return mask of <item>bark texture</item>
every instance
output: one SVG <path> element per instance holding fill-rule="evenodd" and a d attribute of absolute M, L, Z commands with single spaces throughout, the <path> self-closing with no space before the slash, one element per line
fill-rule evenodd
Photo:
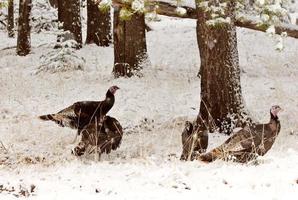
<path fill-rule="evenodd" d="M 111 42 L 111 22 L 110 9 L 106 11 L 101 11 L 98 6 L 94 1 L 95 0 L 87 0 L 87 35 L 86 42 L 87 44 L 94 43 L 100 46 L 108 46 Z"/>
<path fill-rule="evenodd" d="M 25 55 L 29 54 L 31 48 L 30 27 L 30 16 L 32 5 L 32 1 L 30 0 L 20 0 L 19 7 L 19 11 L 18 28 L 17 47 L 17 54 L 21 56 L 25 56 Z"/>
<path fill-rule="evenodd" d="M 120 7 L 115 5 L 114 10 L 114 21 L 113 25 L 114 43 L 114 67 L 113 72 L 116 77 L 123 76 L 127 76 L 129 77 L 135 74 L 135 72 L 139 71 L 143 62 L 147 59 L 146 35 L 145 26 L 145 18 L 143 13 L 136 13 L 132 15 L 131 19 L 123 21 L 119 16 L 120 12 Z"/>
<path fill-rule="evenodd" d="M 49 0 L 50 5 L 55 8 L 59 7 L 58 6 L 58 0 Z"/>
<path fill-rule="evenodd" d="M 62 34 L 62 35 L 58 36 L 58 40 L 61 41 L 65 41 L 71 39 L 75 40 L 78 44 L 78 48 L 82 47 L 82 29 L 80 13 L 80 0 L 58 0 L 58 20 L 61 25 L 61 29 L 68 32 Z"/>
<path fill-rule="evenodd" d="M 201 72 L 201 98 L 200 109 L 197 121 L 203 127 L 212 131 L 218 128 L 222 132 L 229 134 L 234 126 L 233 119 L 242 121 L 245 115 L 242 97 L 240 81 L 240 76 L 239 59 L 237 47 L 237 42 L 236 27 L 233 20 L 234 19 L 233 10 L 230 10 L 229 15 L 232 19 L 232 23 L 221 23 L 220 25 L 212 26 L 208 25 L 207 22 L 210 18 L 210 14 L 201 7 L 197 6 L 198 13 L 197 28 L 197 39 L 200 53 L 201 63 L 200 74 Z M 233 3 L 230 2 L 229 8 L 234 7 Z"/>
<path fill-rule="evenodd" d="M 14 37 L 14 2 L 13 0 L 9 0 L 8 3 L 8 20 L 7 27 L 8 33 L 8 37 Z"/>

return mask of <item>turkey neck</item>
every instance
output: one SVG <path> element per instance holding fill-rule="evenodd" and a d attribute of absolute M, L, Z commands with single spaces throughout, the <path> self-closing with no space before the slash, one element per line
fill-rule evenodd
<path fill-rule="evenodd" d="M 109 92 L 111 91 L 109 89 L 106 94 L 106 97 L 104 101 L 103 100 L 102 111 L 104 113 L 101 113 L 105 115 L 111 108 L 112 108 L 115 101 L 115 97 L 113 93 Z"/>
<path fill-rule="evenodd" d="M 115 98 L 113 93 L 112 92 L 111 93 L 109 89 L 106 94 L 106 97 L 104 101 L 107 102 L 112 103 L 110 104 L 114 104 Z"/>
<path fill-rule="evenodd" d="M 270 111 L 271 118 L 270 119 L 269 125 L 272 131 L 278 131 L 279 133 L 280 126 L 280 122 L 278 118 L 278 116 L 274 116 Z"/>
<path fill-rule="evenodd" d="M 193 125 L 191 124 L 189 128 L 189 134 L 190 136 L 193 132 Z"/>

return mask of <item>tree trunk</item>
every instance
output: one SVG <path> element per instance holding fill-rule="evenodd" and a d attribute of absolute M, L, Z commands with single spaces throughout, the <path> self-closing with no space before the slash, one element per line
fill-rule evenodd
<path fill-rule="evenodd" d="M 100 46 L 108 46 L 111 42 L 111 24 L 110 9 L 106 11 L 101 11 L 98 6 L 94 1 L 95 0 L 87 0 L 87 35 L 86 42 L 87 44 L 94 43 Z"/>
<path fill-rule="evenodd" d="M 64 41 L 72 39 L 76 41 L 78 44 L 78 48 L 82 47 L 82 29 L 80 13 L 80 0 L 58 0 L 58 20 L 61 25 L 62 23 L 62 29 L 66 32 L 59 36 L 58 35 L 58 40 L 60 41 Z"/>
<path fill-rule="evenodd" d="M 14 37 L 14 2 L 13 0 L 9 0 L 8 3 L 8 18 L 7 27 L 8 33 L 8 37 Z"/>
<path fill-rule="evenodd" d="M 130 77 L 135 74 L 140 70 L 142 65 L 147 58 L 146 36 L 145 31 L 145 18 L 143 13 L 136 13 L 132 15 L 131 19 L 127 20 L 123 20 L 119 18 L 120 10 L 120 6 L 114 6 L 114 21 L 113 25 L 114 43 L 114 67 L 113 72 L 116 77 L 122 76 L 126 76 Z"/>
<path fill-rule="evenodd" d="M 31 46 L 30 29 L 30 16 L 32 5 L 32 1 L 30 0 L 20 0 L 19 9 L 18 31 L 17 44 L 17 54 L 21 56 L 25 56 L 25 55 L 29 54 Z"/>
<path fill-rule="evenodd" d="M 58 6 L 58 0 L 49 0 L 50 5 L 54 8 L 57 8 Z"/>
<path fill-rule="evenodd" d="M 200 73 L 201 77 L 201 98 L 200 109 L 197 121 L 199 125 L 203 126 L 211 131 L 211 132 L 218 128 L 220 132 L 230 134 L 238 120 L 243 121 L 243 119 L 246 115 L 244 108 L 241 90 L 240 79 L 239 56 L 238 57 L 236 27 L 234 23 L 233 9 L 228 13 L 231 18 L 231 23 L 222 23 L 219 25 L 211 26 L 206 23 L 210 19 L 210 13 L 197 6 L 198 13 L 197 28 L 197 39 L 200 53 L 201 63 Z M 229 1 L 229 7 L 233 8 L 234 4 Z"/>

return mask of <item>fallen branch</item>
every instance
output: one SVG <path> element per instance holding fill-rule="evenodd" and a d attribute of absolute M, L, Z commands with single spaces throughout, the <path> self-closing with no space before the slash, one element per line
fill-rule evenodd
<path fill-rule="evenodd" d="M 197 10 L 194 8 L 186 6 L 179 6 L 186 10 L 186 14 L 182 15 L 177 12 L 177 6 L 173 5 L 169 3 L 152 0 L 149 0 L 149 5 L 146 5 L 145 9 L 149 12 L 151 12 L 155 11 L 157 14 L 166 16 L 182 18 L 197 19 Z M 254 19 L 243 18 L 241 19 L 236 20 L 235 25 L 239 27 L 246 28 L 258 31 L 266 32 L 268 26 L 264 25 L 259 25 L 258 21 Z M 298 26 L 296 25 L 295 25 L 283 23 L 280 24 L 275 26 L 275 27 L 276 34 L 281 34 L 285 31 L 289 37 L 297 38 L 298 40 Z M 113 6 L 129 7 L 130 3 L 129 2 L 125 2 L 125 3 L 120 0 L 113 0 Z"/>

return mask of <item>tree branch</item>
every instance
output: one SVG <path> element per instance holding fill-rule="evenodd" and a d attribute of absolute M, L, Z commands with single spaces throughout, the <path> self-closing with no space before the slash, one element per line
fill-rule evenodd
<path fill-rule="evenodd" d="M 171 3 L 162 2 L 154 0 L 149 0 L 150 4 L 146 6 L 146 10 L 149 12 L 153 12 L 154 10 L 157 14 L 166 16 L 182 18 L 197 19 L 197 11 L 195 8 L 184 6 L 180 6 L 185 9 L 186 9 L 186 13 L 184 15 L 180 15 L 176 12 L 177 6 L 170 4 Z M 235 25 L 239 27 L 246 28 L 258 31 L 266 32 L 266 31 L 268 27 L 266 26 L 259 25 L 257 20 L 245 18 L 243 19 L 238 19 L 235 23 Z M 296 25 L 295 25 L 283 23 L 280 24 L 275 26 L 276 35 L 277 34 L 281 34 L 285 31 L 289 37 L 297 38 L 298 40 L 298 26 Z M 113 0 L 113 5 L 121 6 L 122 7 L 126 7 L 130 6 L 130 3 L 125 3 L 120 0 Z"/>
<path fill-rule="evenodd" d="M 275 33 L 280 35 L 281 34 L 284 32 L 286 32 L 289 37 L 297 38 L 298 40 L 298 26 L 296 25 L 289 24 L 285 23 L 282 23 L 278 25 L 275 25 Z M 240 19 L 242 20 L 237 20 L 235 23 L 236 26 L 250 29 L 258 31 L 266 32 L 268 26 L 266 26 L 258 25 L 258 22 L 253 20 L 247 19 Z"/>
<path fill-rule="evenodd" d="M 1 20 L 0 19 L 0 23 L 5 26 L 6 26 L 6 23 Z"/>

